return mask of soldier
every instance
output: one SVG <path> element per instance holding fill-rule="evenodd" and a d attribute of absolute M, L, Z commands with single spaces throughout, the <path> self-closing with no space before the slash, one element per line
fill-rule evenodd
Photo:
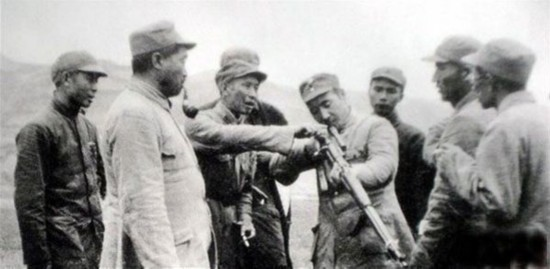
<path fill-rule="evenodd" d="M 256 233 L 252 224 L 253 188 L 253 180 L 256 175 L 257 154 L 252 151 L 244 152 L 246 147 L 241 143 L 234 143 L 231 149 L 222 150 L 215 147 L 220 143 L 214 140 L 206 141 L 202 138 L 196 145 L 200 166 L 205 177 L 207 198 L 212 212 L 212 218 L 216 241 L 220 268 L 240 268 L 252 265 L 245 264 L 244 258 L 245 252 L 244 248 Z M 247 121 L 248 117 L 257 106 L 257 91 L 260 83 L 266 79 L 267 75 L 258 70 L 257 66 L 241 60 L 235 60 L 229 62 L 220 69 L 216 76 L 216 81 L 220 91 L 221 98 L 213 108 L 200 112 L 196 119 L 188 123 L 188 131 L 192 139 L 199 139 L 197 131 L 204 122 L 210 121 L 235 127 L 235 131 L 246 126 L 235 126 Z M 256 130 L 271 130 L 284 129 L 283 127 L 256 127 Z M 255 133 L 242 133 L 241 140 L 251 138 Z M 286 266 L 286 260 L 279 260 L 275 266 L 281 265 Z M 231 131 L 220 135 L 226 138 L 231 138 Z M 204 136 L 210 136 L 207 131 L 200 133 Z M 256 188 L 256 192 L 262 192 L 260 189 Z M 283 245 L 280 251 L 284 251 Z M 208 146 L 213 144 L 213 148 Z M 244 148 L 239 150 L 239 146 Z M 254 247 L 258 245 L 256 241 Z M 285 259 L 284 252 L 282 258 Z M 297 175 L 292 178 L 296 179 Z M 263 262 L 271 262 L 267 260 Z"/>
<path fill-rule="evenodd" d="M 399 239 L 399 246 L 404 253 L 409 254 L 413 244 L 413 239 L 397 200 L 394 188 L 394 180 L 398 163 L 398 144 L 396 132 L 388 121 L 375 115 L 361 117 L 353 112 L 348 102 L 336 76 L 331 74 L 322 73 L 313 76 L 300 85 L 301 96 L 316 121 L 336 128 L 341 135 L 346 147 L 345 157 L 352 165 L 352 172 L 362 184 L 392 236 Z M 319 200 L 319 223 L 314 229 L 314 251 L 312 259 L 315 268 L 389 268 L 399 266 L 388 258 L 385 244 L 379 236 L 341 183 L 340 174 L 336 167 L 332 168 L 327 164 L 317 169 Z"/>
<path fill-rule="evenodd" d="M 402 121 L 399 116 L 395 108 L 398 103 L 403 99 L 406 79 L 401 70 L 393 67 L 382 67 L 372 71 L 369 92 L 370 103 L 376 115 L 386 118 L 393 126 L 397 132 L 399 143 L 399 162 L 397 174 L 395 180 L 395 190 L 399 203 L 411 230 L 413 235 L 417 235 L 417 226 L 422 218 L 426 210 L 428 198 L 433 185 L 434 169 L 427 165 L 422 156 L 422 150 L 425 138 L 423 133 L 417 128 Z"/>
<path fill-rule="evenodd" d="M 487 125 L 495 116 L 495 110 L 484 110 L 477 101 L 477 93 L 473 92 L 471 84 L 468 78 L 470 71 L 469 67 L 462 62 L 460 58 L 477 51 L 482 44 L 471 37 L 463 36 L 452 36 L 447 38 L 438 46 L 434 55 L 424 58 L 427 61 L 435 62 L 436 70 L 433 77 L 443 100 L 451 103 L 455 111 L 452 116 L 430 128 L 426 140 L 424 148 L 424 157 L 427 162 L 433 165 L 434 161 L 433 151 L 443 143 L 448 143 L 456 145 L 472 156 Z M 454 243 L 460 235 L 466 233 L 466 220 L 476 222 L 476 218 L 470 217 L 474 213 L 466 203 L 451 193 L 448 186 L 436 177 L 434 183 L 434 187 L 429 199 L 427 212 L 420 224 L 418 241 L 412 255 L 411 266 L 445 268 L 454 264 L 455 254 Z"/>
<path fill-rule="evenodd" d="M 98 146 L 96 127 L 81 113 L 82 109 L 90 106 L 97 90 L 98 79 L 107 75 L 93 56 L 83 51 L 73 51 L 61 55 L 51 67 L 51 77 L 56 87 L 51 104 L 46 111 L 22 128 L 16 137 L 17 153 L 17 162 L 15 172 L 15 205 L 20 228 L 24 258 L 24 262 L 28 268 L 98 268 L 104 231 L 100 201 L 100 189 L 104 190 L 104 170 Z"/>
<path fill-rule="evenodd" d="M 521 268 L 530 265 L 544 267 L 548 265 L 549 250 L 548 240 L 550 221 L 550 199 L 548 193 L 550 186 L 550 129 L 548 124 L 550 112 L 547 108 L 536 104 L 534 98 L 525 88 L 535 60 L 533 52 L 518 42 L 508 39 L 496 39 L 489 42 L 477 53 L 466 57 L 463 61 L 476 66 L 475 79 L 475 89 L 479 94 L 479 101 L 484 108 L 497 108 L 498 114 L 494 121 L 490 123 L 479 144 L 474 158 L 456 146 L 444 144 L 436 154 L 437 164 L 442 180 L 449 184 L 451 190 L 473 206 L 487 214 L 487 228 L 482 231 L 498 235 L 524 234 L 519 241 L 508 240 L 492 248 L 477 248 L 485 251 L 472 258 L 481 258 L 476 265 L 509 266 Z M 523 238 L 530 230 L 540 232 L 539 241 L 525 242 Z M 482 242 L 487 246 L 492 242 Z M 498 250 L 494 256 L 486 254 L 493 253 Z"/>
<path fill-rule="evenodd" d="M 195 48 L 195 43 L 182 38 L 176 31 L 172 22 L 162 21 L 147 26 L 130 34 L 133 75 L 126 88 L 113 103 L 108 113 L 103 143 L 105 155 L 108 189 L 105 208 L 106 237 L 101 266 L 107 268 L 154 268 L 209 267 L 208 250 L 211 242 L 209 210 L 204 195 L 204 182 L 191 143 L 171 114 L 171 103 L 168 98 L 180 94 L 186 75 L 185 65 L 189 49 Z"/>
<path fill-rule="evenodd" d="M 244 261 L 247 268 L 292 268 L 289 249 L 290 207 L 286 215 L 276 181 L 288 185 L 295 181 L 299 173 L 283 176 L 273 177 L 269 175 L 269 168 L 267 162 L 259 160 L 262 164 L 256 171 L 253 183 L 252 219 L 256 232 L 256 236 L 250 240 L 250 247 L 246 250 Z M 288 125 L 287 121 L 282 112 L 272 105 L 262 100 L 257 100 L 257 107 L 248 114 L 244 123 L 254 125 Z M 244 47 L 234 47 L 223 52 L 221 57 L 220 68 L 235 60 L 242 60 L 254 65 L 259 65 L 260 59 L 256 52 Z M 219 99 L 202 107 L 202 110 L 214 108 Z M 261 158 L 269 161 L 271 158 Z"/>

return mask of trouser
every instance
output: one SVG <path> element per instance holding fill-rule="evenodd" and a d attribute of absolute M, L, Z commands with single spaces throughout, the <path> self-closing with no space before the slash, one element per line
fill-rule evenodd
<path fill-rule="evenodd" d="M 256 236 L 250 240 L 250 247 L 245 249 L 245 268 L 288 268 L 289 266 L 287 260 L 283 230 L 279 213 L 274 206 L 275 205 L 267 204 L 265 205 L 254 209 L 253 218 L 253 223 L 256 230 Z"/>
<path fill-rule="evenodd" d="M 221 202 L 210 199 L 208 201 L 212 216 L 212 225 L 214 232 L 218 261 L 218 265 L 220 269 L 244 268 L 244 263 L 243 259 L 244 253 L 244 243 L 240 235 L 240 225 L 235 224 L 236 218 L 236 206 L 232 205 L 228 206 L 224 206 Z"/>
<path fill-rule="evenodd" d="M 63 269 L 95 269 L 99 268 L 99 265 L 102 248 L 102 234 L 96 232 L 94 225 L 91 224 L 86 227 L 78 231 L 81 245 L 84 251 L 85 257 L 79 258 L 73 258 L 61 257 L 61 255 L 57 255 L 52 258 L 52 269 L 62 268 Z M 58 252 L 62 254 L 62 251 Z"/>

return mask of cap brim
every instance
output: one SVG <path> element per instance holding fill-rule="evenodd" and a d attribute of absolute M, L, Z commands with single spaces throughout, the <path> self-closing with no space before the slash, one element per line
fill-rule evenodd
<path fill-rule="evenodd" d="M 439 56 L 435 55 L 431 55 L 422 58 L 422 61 L 431 62 L 448 62 L 449 60 Z"/>
<path fill-rule="evenodd" d="M 468 65 L 474 66 L 478 66 L 479 64 L 479 55 L 478 53 L 474 53 L 466 56 L 461 59 L 462 62 Z"/>
<path fill-rule="evenodd" d="M 371 80 L 378 79 L 382 79 L 380 78 L 386 79 L 400 86 L 404 86 L 404 83 L 400 82 L 400 80 L 392 76 L 385 74 L 379 74 L 381 75 L 376 75 L 371 77 Z"/>
<path fill-rule="evenodd" d="M 332 90 L 333 89 L 329 87 L 325 87 L 321 89 L 316 89 L 312 92 L 302 97 L 303 101 L 306 103 Z"/>
<path fill-rule="evenodd" d="M 107 76 L 107 74 L 104 69 L 100 66 L 95 64 L 91 64 L 93 65 L 88 65 L 78 68 L 79 71 L 81 71 L 89 73 L 95 73 L 100 75 L 101 76 Z"/>
<path fill-rule="evenodd" d="M 255 77 L 260 81 L 258 82 L 262 82 L 266 80 L 268 75 L 260 71 L 256 70 L 253 70 L 251 71 L 244 72 L 235 76 L 235 78 L 239 78 L 247 76 L 253 76 Z"/>
<path fill-rule="evenodd" d="M 196 45 L 197 47 L 197 43 L 191 42 L 180 42 L 182 43 L 178 43 L 176 44 L 181 45 L 187 50 L 189 50 L 195 47 Z"/>

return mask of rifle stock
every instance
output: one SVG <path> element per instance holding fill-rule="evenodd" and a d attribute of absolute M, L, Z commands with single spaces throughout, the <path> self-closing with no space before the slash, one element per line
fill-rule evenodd
<path fill-rule="evenodd" d="M 334 165 L 339 166 L 343 173 L 343 183 L 354 199 L 359 208 L 364 212 L 378 234 L 383 241 L 390 257 L 400 263 L 404 267 L 408 266 L 405 261 L 406 257 L 400 250 L 398 244 L 398 240 L 393 238 L 385 225 L 382 221 L 378 213 L 373 206 L 367 192 L 364 189 L 360 181 L 352 174 L 350 164 L 344 159 L 345 146 L 335 127 L 332 126 L 328 128 L 329 134 L 329 138 L 317 137 L 321 145 L 320 153 L 325 155 L 328 160 Z M 336 144 L 330 141 L 335 141 L 337 145 Z"/>

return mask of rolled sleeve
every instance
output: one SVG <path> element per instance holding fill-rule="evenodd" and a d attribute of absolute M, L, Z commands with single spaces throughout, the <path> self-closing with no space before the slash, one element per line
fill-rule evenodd
<path fill-rule="evenodd" d="M 398 143 L 396 132 L 389 122 L 381 121 L 374 124 L 373 125 L 368 137 L 365 151 L 369 153 L 366 162 L 360 164 L 356 164 L 352 166 L 353 171 L 366 189 L 375 189 L 385 185 L 394 177 L 398 163 Z"/>
<path fill-rule="evenodd" d="M 294 128 L 290 127 L 276 126 L 227 125 L 218 123 L 206 115 L 199 114 L 195 119 L 186 123 L 186 131 L 190 138 L 195 141 L 195 145 L 197 145 L 199 150 L 207 150 L 220 152 L 224 150 L 239 151 L 262 150 L 281 153 L 287 155 L 291 150 L 294 138 Z"/>
<path fill-rule="evenodd" d="M 46 161 L 49 155 L 46 131 L 38 125 L 26 125 L 16 137 L 17 155 L 17 162 L 15 172 L 15 188 L 14 201 L 21 234 L 24 260 L 27 265 L 45 264 L 50 261 L 50 254 L 47 242 L 45 202 L 46 204 L 45 189 L 48 173 L 48 166 Z"/>
<path fill-rule="evenodd" d="M 173 235 L 168 217 L 164 194 L 165 193 L 163 167 L 161 155 L 159 135 L 160 131 L 154 121 L 143 116 L 125 115 L 119 119 L 118 123 L 114 128 L 114 143 L 112 147 L 113 165 L 114 171 L 119 184 L 120 196 L 122 203 L 124 227 L 125 231 L 131 238 L 140 261 L 147 268 L 179 267 Z"/>

